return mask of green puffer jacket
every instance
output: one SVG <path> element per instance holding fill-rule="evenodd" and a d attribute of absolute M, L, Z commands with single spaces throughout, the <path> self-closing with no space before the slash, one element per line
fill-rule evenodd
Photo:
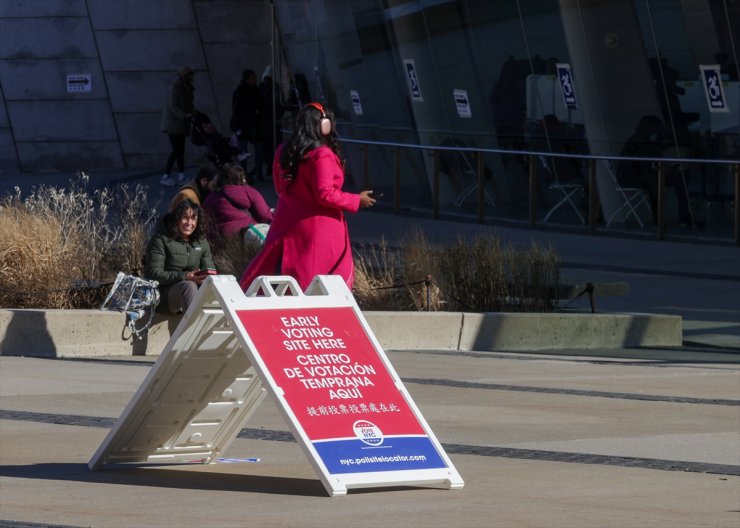
<path fill-rule="evenodd" d="M 209 243 L 203 238 L 188 242 L 177 240 L 162 233 L 157 233 L 152 238 L 147 246 L 145 272 L 146 278 L 158 281 L 160 286 L 167 286 L 184 280 L 185 274 L 190 271 L 201 269 L 215 269 Z"/>

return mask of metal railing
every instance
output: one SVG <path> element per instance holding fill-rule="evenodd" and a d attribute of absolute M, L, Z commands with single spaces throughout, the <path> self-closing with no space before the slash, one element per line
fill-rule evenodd
<path fill-rule="evenodd" d="M 735 246 L 740 244 L 740 160 L 722 159 L 700 159 L 669 157 L 658 158 L 557 153 L 531 150 L 513 150 L 494 148 L 455 147 L 409 144 L 403 143 L 342 138 L 343 143 L 360 145 L 362 152 L 362 188 L 370 188 L 369 161 L 370 147 L 384 147 L 394 149 L 393 174 L 393 210 L 397 215 L 401 209 L 401 151 L 407 149 L 430 152 L 433 158 L 432 203 L 432 212 L 435 219 L 440 217 L 440 152 L 448 151 L 472 153 L 476 160 L 476 179 L 477 221 L 483 224 L 485 215 L 485 193 L 486 177 L 485 154 L 493 154 L 525 157 L 528 161 L 528 220 L 531 228 L 537 228 L 537 194 L 538 190 L 537 157 L 554 158 L 566 158 L 580 160 L 587 164 L 586 192 L 587 202 L 588 230 L 589 234 L 596 234 L 598 219 L 599 205 L 596 182 L 596 165 L 598 161 L 611 162 L 627 161 L 632 162 L 652 162 L 656 175 L 657 200 L 655 210 L 657 238 L 662 241 L 665 237 L 665 189 L 666 165 L 671 164 L 707 164 L 727 167 L 728 175 L 734 176 L 734 219 L 733 224 Z"/>

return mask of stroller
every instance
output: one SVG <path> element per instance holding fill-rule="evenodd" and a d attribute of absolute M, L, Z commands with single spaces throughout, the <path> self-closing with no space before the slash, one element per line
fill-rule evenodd
<path fill-rule="evenodd" d="M 232 145 L 223 135 L 219 133 L 216 127 L 206 114 L 200 113 L 191 118 L 192 127 L 191 136 L 192 143 L 197 146 L 206 146 L 208 150 L 205 157 L 217 166 L 221 167 L 225 164 L 233 162 L 242 162 L 251 155 Z"/>

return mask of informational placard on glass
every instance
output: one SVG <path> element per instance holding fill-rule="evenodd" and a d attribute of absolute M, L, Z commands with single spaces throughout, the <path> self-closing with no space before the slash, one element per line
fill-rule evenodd
<path fill-rule="evenodd" d="M 453 89 L 453 96 L 455 103 L 458 115 L 461 118 L 472 118 L 472 111 L 470 106 L 470 102 L 467 90 L 461 89 Z"/>
<path fill-rule="evenodd" d="M 568 108 L 574 109 L 578 107 L 575 93 L 574 82 L 570 64 L 566 63 L 556 63 L 556 69 L 564 105 Z"/>
<path fill-rule="evenodd" d="M 88 465 L 94 470 L 113 462 L 193 461 L 216 462 L 260 403 L 261 388 L 272 395 L 289 426 L 331 496 L 344 495 L 348 489 L 397 485 L 426 485 L 460 489 L 465 484 L 402 383 L 373 334 L 343 280 L 336 276 L 318 276 L 304 293 L 291 277 L 259 277 L 244 295 L 234 277 L 208 277 L 153 369 Z M 214 371 L 214 377 L 192 374 Z"/>
<path fill-rule="evenodd" d="M 700 65 L 700 70 L 709 112 L 729 112 L 725 96 L 721 72 L 719 65 Z"/>
<path fill-rule="evenodd" d="M 408 87 L 412 101 L 421 102 L 424 100 L 422 94 L 419 79 L 417 72 L 415 61 L 414 59 L 404 59 L 403 61 L 406 74 Z"/>
<path fill-rule="evenodd" d="M 353 108 L 355 115 L 362 116 L 363 114 L 363 110 L 360 95 L 357 90 L 350 90 L 350 96 Z"/>

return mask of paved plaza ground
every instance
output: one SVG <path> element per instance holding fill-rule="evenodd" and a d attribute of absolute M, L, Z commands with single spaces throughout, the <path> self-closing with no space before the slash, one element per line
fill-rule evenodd
<path fill-rule="evenodd" d="M 415 527 L 736 527 L 740 522 L 740 370 L 734 354 L 681 350 L 605 351 L 599 356 L 440 352 L 389 352 L 389 358 L 466 483 L 462 490 L 412 488 L 353 490 L 345 497 L 330 498 L 271 400 L 265 400 L 225 455 L 231 458 L 259 458 L 259 462 L 109 468 L 93 473 L 86 464 L 145 377 L 152 358 L 89 361 L 0 357 L 0 526 L 97 527 L 232 527 L 242 526 L 343 527 L 361 524 Z"/>

